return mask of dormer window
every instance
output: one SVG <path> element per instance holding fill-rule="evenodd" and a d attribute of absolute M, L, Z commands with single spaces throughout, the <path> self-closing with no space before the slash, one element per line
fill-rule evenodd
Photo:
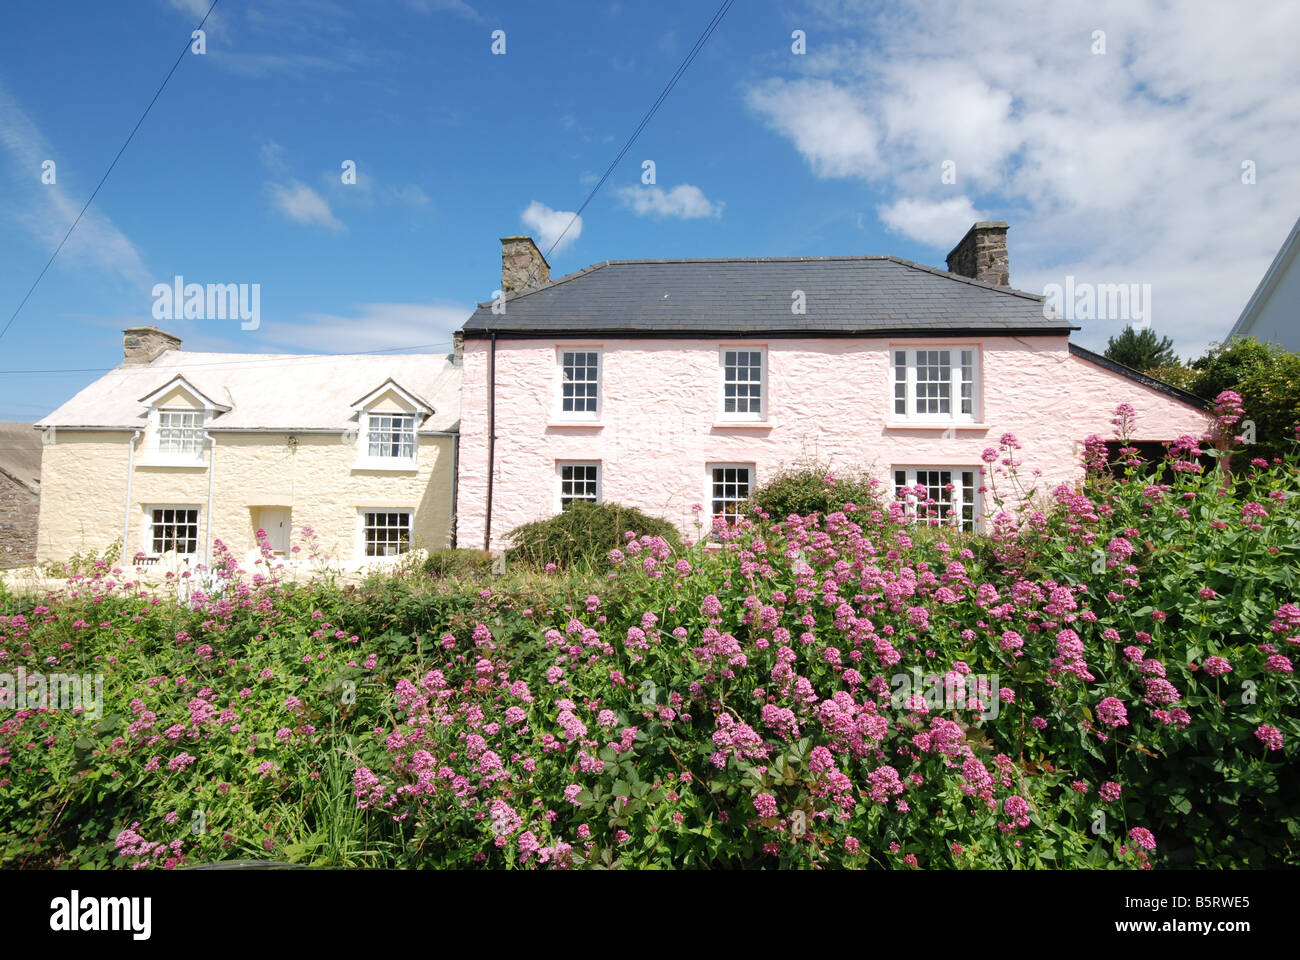
<path fill-rule="evenodd" d="M 207 431 L 213 418 L 229 411 L 231 406 L 214 401 L 183 376 L 176 376 L 152 393 L 139 399 L 146 406 L 149 423 L 144 449 L 145 462 L 155 466 L 200 467 L 205 464 L 205 453 L 209 444 Z"/>
<path fill-rule="evenodd" d="M 370 458 L 415 461 L 416 447 L 415 419 L 414 415 L 385 414 L 369 414 L 368 442 Z"/>
<path fill-rule="evenodd" d="M 160 410 L 158 414 L 158 452 L 165 456 L 200 458 L 204 447 L 204 435 L 205 413 L 201 411 Z"/>
<path fill-rule="evenodd" d="M 356 427 L 345 432 L 345 439 L 350 435 L 359 440 L 357 461 L 353 469 L 368 470 L 413 470 L 417 468 L 419 425 L 435 411 L 431 405 L 390 379 L 369 394 L 351 404 L 356 413 Z"/>

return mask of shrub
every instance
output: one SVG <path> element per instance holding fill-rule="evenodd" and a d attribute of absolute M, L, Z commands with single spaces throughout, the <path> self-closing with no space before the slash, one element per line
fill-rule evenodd
<path fill-rule="evenodd" d="M 750 497 L 748 511 L 778 524 L 794 514 L 804 518 L 815 513 L 823 517 L 843 509 L 848 502 L 858 507 L 879 506 L 879 482 L 858 470 L 835 470 L 827 463 L 813 461 L 785 468 L 756 490 Z"/>
<path fill-rule="evenodd" d="M 121 555 L 122 540 L 119 536 L 103 550 L 102 554 L 91 551 L 74 554 L 64 561 L 48 561 L 41 565 L 43 571 L 50 576 L 60 578 L 69 578 L 75 576 L 93 576 L 109 569 L 119 560 Z"/>
<path fill-rule="evenodd" d="M 1274 344 L 1261 342 L 1253 338 L 1237 338 L 1227 344 L 1214 346 L 1206 355 L 1191 363 L 1196 375 L 1188 389 L 1208 400 L 1229 389 L 1240 395 L 1248 416 L 1255 424 L 1254 444 L 1247 448 L 1250 456 L 1270 459 L 1283 455 L 1300 417 L 1300 354 L 1291 353 Z"/>
<path fill-rule="evenodd" d="M 443 549 L 430 551 L 422 566 L 423 574 L 439 579 L 458 578 L 482 578 L 490 574 L 495 559 L 489 551 L 470 549 Z"/>
<path fill-rule="evenodd" d="M 662 537 L 674 550 L 682 548 L 680 534 L 669 521 L 650 516 L 637 509 L 613 503 L 595 503 L 575 501 L 554 517 L 520 526 L 508 535 L 513 547 L 507 552 L 508 560 L 541 569 L 551 562 L 560 568 L 566 568 L 585 561 L 589 564 L 604 562 L 610 550 L 624 545 L 627 530 L 641 536 Z"/>

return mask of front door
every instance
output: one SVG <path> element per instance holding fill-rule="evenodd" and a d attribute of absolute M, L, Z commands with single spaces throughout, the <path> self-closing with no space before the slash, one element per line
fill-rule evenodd
<path fill-rule="evenodd" d="M 268 543 L 276 555 L 287 555 L 289 550 L 291 529 L 291 509 L 287 507 L 262 507 L 259 512 L 259 526 L 266 532 Z"/>

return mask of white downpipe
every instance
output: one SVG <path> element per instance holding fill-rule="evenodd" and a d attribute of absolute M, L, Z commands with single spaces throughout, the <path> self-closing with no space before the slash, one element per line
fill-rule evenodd
<path fill-rule="evenodd" d="M 129 548 L 129 532 L 131 512 L 131 499 L 134 468 L 134 450 L 136 442 L 143 431 L 136 429 L 129 440 L 128 469 L 126 487 L 123 534 L 120 561 L 124 563 L 127 559 L 127 552 Z"/>
<path fill-rule="evenodd" d="M 205 432 L 205 436 L 211 443 L 209 462 L 209 474 L 207 508 L 207 514 L 205 524 L 205 565 L 210 571 L 211 559 L 214 480 L 215 468 L 215 453 L 217 441 L 213 435 Z"/>

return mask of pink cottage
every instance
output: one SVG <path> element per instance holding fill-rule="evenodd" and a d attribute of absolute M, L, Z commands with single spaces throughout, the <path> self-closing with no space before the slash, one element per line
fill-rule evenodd
<path fill-rule="evenodd" d="M 1082 440 L 1091 433 L 1110 438 L 1115 405 L 1127 401 L 1137 410 L 1137 439 L 1153 443 L 1205 431 L 1212 419 L 1199 399 L 1068 342 L 1073 325 L 1045 315 L 1043 298 L 1009 288 L 1005 222 L 977 222 L 947 258 L 948 272 L 890 256 L 607 261 L 553 281 L 543 255 L 529 237 L 503 238 L 502 301 L 481 305 L 463 327 L 463 375 L 456 528 L 458 546 L 501 549 L 516 526 L 553 515 L 572 499 L 618 502 L 667 518 L 692 536 L 696 520 L 728 512 L 780 468 L 811 459 L 868 469 L 892 490 L 924 485 L 952 521 L 971 529 L 981 525 L 981 454 L 1008 432 L 1019 438 L 1025 471 L 1043 492 L 1080 475 Z"/>

